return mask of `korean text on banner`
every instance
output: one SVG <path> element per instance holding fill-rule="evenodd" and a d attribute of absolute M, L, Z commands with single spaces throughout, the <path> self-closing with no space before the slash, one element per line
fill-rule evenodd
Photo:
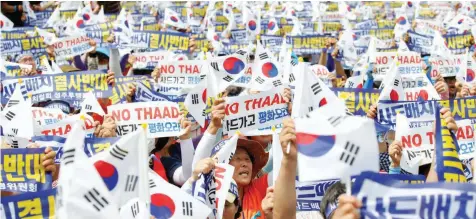
<path fill-rule="evenodd" d="M 44 190 L 51 189 L 52 185 L 52 177 L 51 173 L 46 173 L 44 168 L 41 163 L 42 156 L 45 156 L 43 148 L 28 149 L 24 148 L 18 149 L 2 149 L 1 160 L 1 176 L 0 189 L 15 192 L 36 192 Z"/>
<path fill-rule="evenodd" d="M 237 130 L 244 131 L 257 129 L 274 125 L 281 123 L 284 118 L 289 115 L 287 108 L 287 104 L 281 94 L 276 88 L 272 90 L 254 95 L 234 97 L 230 97 L 226 101 L 224 128 L 224 133 Z"/>
<path fill-rule="evenodd" d="M 179 118 L 180 112 L 178 104 L 173 102 L 163 101 L 159 102 L 145 102 L 122 104 L 108 106 L 108 112 L 115 120 L 117 124 L 116 132 L 118 136 L 122 136 L 134 131 L 142 127 L 146 128 L 147 137 L 152 138 L 175 136 L 179 136 L 181 131 Z"/>

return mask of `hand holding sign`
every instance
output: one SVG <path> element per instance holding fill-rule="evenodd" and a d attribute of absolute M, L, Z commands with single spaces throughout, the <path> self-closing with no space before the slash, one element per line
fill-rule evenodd
<path fill-rule="evenodd" d="M 396 168 L 400 167 L 400 163 L 402 156 L 402 151 L 403 149 L 402 142 L 398 140 L 396 140 L 392 142 L 392 143 L 389 147 L 389 154 L 392 161 L 392 162 L 391 166 Z"/>
<path fill-rule="evenodd" d="M 206 174 L 213 170 L 215 167 L 216 161 L 212 158 L 206 158 L 201 160 L 196 164 L 196 165 L 192 174 L 192 179 L 193 181 L 197 181 L 199 179 L 199 175 L 202 174 Z"/>
<path fill-rule="evenodd" d="M 55 171 L 56 173 L 56 166 L 54 162 L 55 161 L 56 153 L 51 147 L 46 147 L 44 153 L 46 154 L 40 158 L 40 161 L 42 165 L 45 169 L 45 171 L 54 173 Z M 39 148 L 40 145 L 35 143 L 28 145 L 28 148 Z"/>
<path fill-rule="evenodd" d="M 458 129 L 458 127 L 453 116 L 452 115 L 451 110 L 448 108 L 443 108 L 440 110 L 441 116 L 441 118 L 445 120 L 449 129 L 453 131 L 457 131 Z"/>
<path fill-rule="evenodd" d="M 127 103 L 132 103 L 136 92 L 136 85 L 134 83 L 130 83 L 129 85 L 128 83 L 128 90 L 126 95 L 126 99 Z"/>
<path fill-rule="evenodd" d="M 94 135 L 99 138 L 114 137 L 116 137 L 116 131 L 115 133 L 116 127 L 116 123 L 114 119 L 111 116 L 107 115 L 106 114 L 104 121 L 102 125 L 99 124 L 98 123 L 94 132 Z"/>
<path fill-rule="evenodd" d="M 375 119 L 377 116 L 377 104 L 372 104 L 367 113 L 367 117 L 371 119 Z"/>
<path fill-rule="evenodd" d="M 107 75 L 107 84 L 114 86 L 115 82 L 115 73 L 110 70 L 108 70 Z"/>

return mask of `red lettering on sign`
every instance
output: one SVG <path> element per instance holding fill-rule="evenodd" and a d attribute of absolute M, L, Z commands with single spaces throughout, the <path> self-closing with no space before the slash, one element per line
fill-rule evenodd
<path fill-rule="evenodd" d="M 421 146 L 422 140 L 421 136 L 419 134 L 415 134 L 415 135 L 402 136 L 402 145 L 405 149 L 405 147 L 411 148 L 413 147 L 417 147 Z"/>
<path fill-rule="evenodd" d="M 384 56 L 380 57 L 376 57 L 376 60 L 377 64 L 387 64 L 388 62 L 388 57 Z"/>
<path fill-rule="evenodd" d="M 471 127 L 472 126 L 462 126 L 464 127 L 459 127 L 457 133 L 457 140 L 464 139 L 472 139 L 474 136 L 474 132 Z"/>
<path fill-rule="evenodd" d="M 234 114 L 238 113 L 239 105 L 236 101 L 235 103 L 229 104 L 226 105 L 225 110 L 225 114 L 227 115 Z"/>
<path fill-rule="evenodd" d="M 122 110 L 113 110 L 111 113 L 112 117 L 117 121 L 126 121 L 130 119 L 130 113 L 128 109 L 124 109 Z"/>
<path fill-rule="evenodd" d="M 175 66 L 173 65 L 161 65 L 160 68 L 160 73 L 171 73 L 171 74 L 175 72 Z"/>

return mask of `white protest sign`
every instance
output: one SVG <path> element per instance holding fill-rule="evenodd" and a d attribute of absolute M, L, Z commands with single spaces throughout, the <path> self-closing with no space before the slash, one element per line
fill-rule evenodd
<path fill-rule="evenodd" d="M 376 80 L 381 81 L 387 73 L 393 61 L 396 61 L 398 62 L 397 69 L 398 72 L 403 75 L 412 74 L 418 74 L 422 72 L 422 61 L 421 57 L 418 53 L 412 52 L 404 52 L 400 53 L 392 52 L 376 52 L 376 62 L 374 66 L 377 70 L 375 74 Z M 397 56 L 396 60 L 395 60 L 395 56 Z"/>
<path fill-rule="evenodd" d="M 234 171 L 234 167 L 228 164 L 219 164 L 215 166 L 215 175 L 216 191 L 216 195 L 215 197 L 217 205 L 217 213 L 216 217 L 217 219 L 221 219 L 222 218 L 225 205 L 225 203 L 231 183 L 231 180 L 233 176 Z"/>
<path fill-rule="evenodd" d="M 141 69 L 148 68 L 152 69 L 156 67 L 159 63 L 160 62 L 165 61 L 168 59 L 169 53 L 168 51 L 157 51 L 153 52 L 135 53 L 133 55 L 135 59 L 133 66 L 134 69 Z"/>
<path fill-rule="evenodd" d="M 161 62 L 158 67 L 160 76 L 160 83 L 168 86 L 171 85 L 179 87 L 186 87 L 190 88 L 195 86 L 200 82 L 201 78 L 200 78 L 202 66 L 204 62 L 193 60 L 191 61 L 185 61 Z"/>
<path fill-rule="evenodd" d="M 455 77 L 458 73 L 459 71 L 463 69 L 463 65 L 466 65 L 467 63 L 466 55 L 464 54 L 462 55 L 454 55 L 452 59 L 450 59 L 439 57 L 431 57 L 430 59 L 430 63 L 432 67 L 431 72 L 431 78 L 436 78 L 436 77 L 438 73 L 443 77 Z"/>
<path fill-rule="evenodd" d="M 70 116 L 65 119 L 50 124 L 46 124 L 46 123 L 41 126 L 35 126 L 35 135 L 58 136 L 67 137 L 70 132 L 75 124 L 84 118 L 84 122 L 82 124 L 87 134 L 93 133 L 95 128 L 94 124 L 94 120 L 91 116 L 87 115 L 78 115 Z"/>
<path fill-rule="evenodd" d="M 243 132 L 249 130 L 251 130 L 269 126 L 281 123 L 284 117 L 285 117 L 289 114 L 287 110 L 287 104 L 278 89 L 272 89 L 272 90 L 254 95 L 241 96 L 235 97 L 230 97 L 226 99 L 225 118 L 223 131 L 225 134 L 231 131 L 239 130 Z"/>
<path fill-rule="evenodd" d="M 89 43 L 90 39 L 84 35 L 82 36 L 76 36 L 72 37 L 60 38 L 57 42 L 53 44 L 56 57 L 71 57 L 89 52 L 92 48 Z"/>
<path fill-rule="evenodd" d="M 332 84 L 330 78 L 329 80 L 330 73 L 326 66 L 321 65 L 317 64 L 313 65 L 312 65 L 309 67 L 311 71 L 319 77 L 327 86 L 332 87 Z"/>
<path fill-rule="evenodd" d="M 152 102 L 142 102 L 122 104 L 108 106 L 108 114 L 112 116 L 116 122 L 117 126 L 116 131 L 119 137 L 127 134 L 145 126 L 147 137 L 152 138 L 176 136 L 180 136 L 180 120 L 179 122 L 180 112 L 179 107 L 177 103 L 166 101 L 156 101 Z"/>
<path fill-rule="evenodd" d="M 62 111 L 62 110 L 55 108 L 48 108 L 36 107 L 32 107 L 33 120 L 34 119 L 49 118 L 53 118 L 58 120 L 62 120 L 67 117 L 69 116 Z"/>
<path fill-rule="evenodd" d="M 220 163 L 215 165 L 215 169 L 208 174 L 204 174 L 193 184 L 192 193 L 194 197 L 208 206 L 212 209 L 213 214 L 211 214 L 209 218 L 214 218 L 221 219 L 222 217 L 224 206 L 230 185 L 234 170 L 234 167 L 228 164 Z"/>
<path fill-rule="evenodd" d="M 466 119 L 462 120 L 456 121 L 458 127 L 458 131 L 456 132 L 456 136 L 459 147 L 459 158 L 462 159 L 471 159 L 476 150 L 475 147 L 474 133 L 474 129 L 470 119 Z"/>
<path fill-rule="evenodd" d="M 433 121 L 429 121 L 418 119 L 407 119 L 403 114 L 398 114 L 396 126 L 395 139 L 402 142 L 402 156 L 401 163 L 407 162 L 405 163 L 409 166 L 401 164 L 402 168 L 408 171 L 411 171 L 406 167 L 413 168 L 416 166 L 427 164 L 432 162 L 433 153 L 434 149 L 434 142 Z"/>

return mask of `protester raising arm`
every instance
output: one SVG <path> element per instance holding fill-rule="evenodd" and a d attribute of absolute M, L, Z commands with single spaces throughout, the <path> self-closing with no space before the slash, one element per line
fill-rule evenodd
<path fill-rule="evenodd" d="M 389 170 L 389 174 L 400 174 L 401 169 L 400 167 L 400 163 L 402 155 L 402 143 L 398 140 L 394 140 L 396 141 L 393 141 L 389 148 L 389 155 L 391 159 L 391 165 Z"/>
<path fill-rule="evenodd" d="M 294 121 L 290 118 L 288 118 L 283 121 L 284 126 L 282 131 L 280 134 L 280 142 L 283 153 L 283 157 L 280 170 L 275 184 L 274 195 L 275 196 L 273 208 L 273 218 L 276 219 L 282 218 L 288 219 L 296 217 L 296 196 L 295 183 L 297 164 L 297 156 L 296 135 Z M 288 145 L 290 145 L 289 153 L 286 153 Z"/>
<path fill-rule="evenodd" d="M 216 135 L 218 131 L 222 126 L 222 121 L 225 116 L 225 99 L 219 98 L 214 101 L 212 108 L 211 115 L 211 122 L 207 129 L 203 135 L 198 145 L 197 145 L 195 154 L 193 159 L 192 166 L 195 166 L 198 161 L 207 157 L 209 157 L 213 147 L 216 139 Z"/>
<path fill-rule="evenodd" d="M 174 172 L 173 176 L 173 180 L 176 184 L 180 185 L 184 184 L 186 180 L 192 176 L 192 172 L 193 168 L 192 163 L 194 152 L 193 141 L 192 143 L 190 132 L 191 134 L 191 122 L 185 118 L 181 118 L 181 128 L 185 130 L 185 133 L 179 137 L 181 150 L 182 166 Z"/>

